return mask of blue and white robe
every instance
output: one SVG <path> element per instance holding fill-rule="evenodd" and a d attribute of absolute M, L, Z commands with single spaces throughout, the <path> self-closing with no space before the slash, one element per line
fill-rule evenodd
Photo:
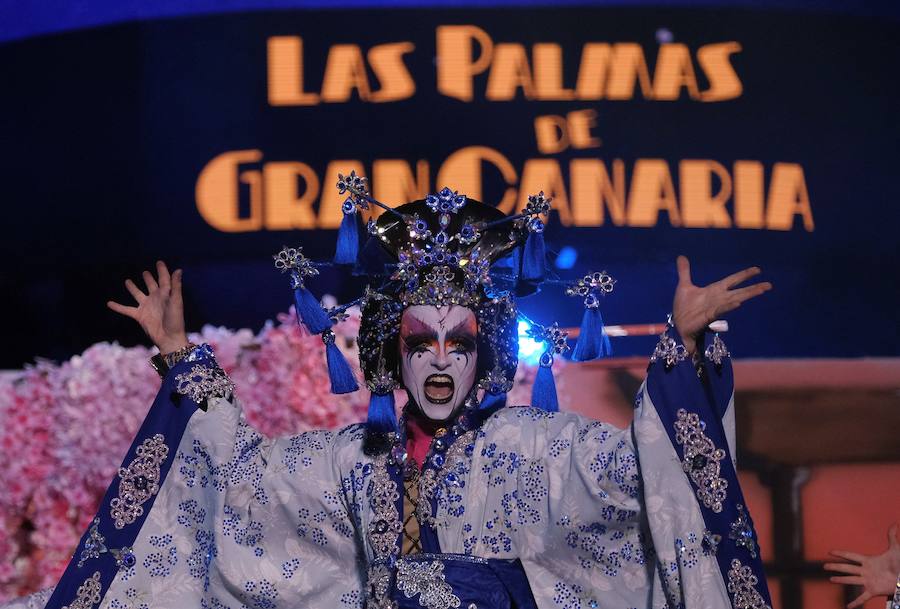
<path fill-rule="evenodd" d="M 420 497 L 427 499 L 421 530 L 425 553 L 399 557 L 403 488 L 391 456 L 368 456 L 362 451 L 363 425 L 267 440 L 246 424 L 237 401 L 227 397 L 203 399 L 203 390 L 223 379 L 211 351 L 204 345 L 169 372 L 142 428 L 53 594 L 20 600 L 16 606 L 80 609 L 278 608 L 571 609 L 603 608 L 618 609 L 762 609 L 770 604 L 755 536 L 735 473 L 732 371 L 721 340 L 710 341 L 705 361 L 694 364 L 674 340 L 662 338 L 636 400 L 634 421 L 626 430 L 564 412 L 549 413 L 530 407 L 503 408 L 457 426 L 432 450 L 421 478 Z M 199 382 L 186 391 L 185 374 Z"/>

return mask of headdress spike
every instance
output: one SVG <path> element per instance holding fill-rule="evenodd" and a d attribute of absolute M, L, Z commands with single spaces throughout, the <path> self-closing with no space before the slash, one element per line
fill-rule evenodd
<path fill-rule="evenodd" d="M 542 282 L 546 275 L 546 254 L 543 234 L 545 225 L 540 216 L 549 213 L 551 198 L 544 195 L 543 190 L 537 195 L 528 196 L 528 202 L 523 214 L 527 218 L 524 224 L 529 234 L 523 249 L 521 279 L 528 282 Z"/>
<path fill-rule="evenodd" d="M 578 339 L 572 355 L 572 361 L 587 361 L 611 354 L 611 346 L 609 338 L 605 333 L 602 317 L 599 308 L 600 298 L 613 291 L 615 280 L 604 271 L 590 273 L 566 289 L 566 295 L 582 297 L 585 309 Z"/>
<path fill-rule="evenodd" d="M 302 254 L 302 247 L 292 248 L 284 246 L 279 253 L 273 256 L 276 268 L 282 272 L 290 274 L 291 286 L 294 291 L 296 309 L 299 318 L 311 334 L 319 334 L 332 327 L 332 322 L 317 300 L 305 286 L 305 279 L 320 274 L 311 261 Z"/>

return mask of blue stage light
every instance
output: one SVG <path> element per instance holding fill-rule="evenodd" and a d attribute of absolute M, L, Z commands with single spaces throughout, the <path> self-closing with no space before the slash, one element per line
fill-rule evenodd
<path fill-rule="evenodd" d="M 535 365 L 539 363 L 540 357 L 544 349 L 543 343 L 536 341 L 527 334 L 529 327 L 528 322 L 520 319 L 518 322 L 518 345 L 519 343 L 518 357 L 520 362 L 531 365 Z"/>
<path fill-rule="evenodd" d="M 577 250 L 574 247 L 566 246 L 561 248 L 555 261 L 555 267 L 559 269 L 571 269 L 576 263 L 578 256 Z"/>

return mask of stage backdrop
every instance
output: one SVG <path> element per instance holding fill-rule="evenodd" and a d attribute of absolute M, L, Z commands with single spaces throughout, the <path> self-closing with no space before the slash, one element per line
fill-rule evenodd
<path fill-rule="evenodd" d="M 0 44 L 0 129 L 4 199 L 1 235 L 4 338 L 0 367 L 18 367 L 34 356 L 64 357 L 102 339 L 141 340 L 131 323 L 104 310 L 107 298 L 127 298 L 120 282 L 161 258 L 185 269 L 189 323 L 257 327 L 291 302 L 287 281 L 272 268 L 270 256 L 284 244 L 302 244 L 309 255 L 330 258 L 341 213 L 336 174 L 354 170 L 370 178 L 374 197 L 389 203 L 403 203 L 446 185 L 512 213 L 540 189 L 554 196 L 555 211 L 546 235 L 557 272 L 565 278 L 604 268 L 619 280 L 602 310 L 607 323 L 661 322 L 670 308 L 676 254 L 690 256 L 698 283 L 758 263 L 775 291 L 732 315 L 729 342 L 736 357 L 795 357 L 896 356 L 898 184 L 898 29 L 895 21 L 864 16 L 776 10 L 569 6 L 484 9 L 275 10 L 130 22 L 14 40 Z M 582 313 L 579 301 L 553 293 L 522 301 L 523 310 L 537 320 L 576 326 Z M 347 298 L 365 279 L 329 271 L 311 288 Z M 617 354 L 647 353 L 654 340 L 615 339 Z"/>

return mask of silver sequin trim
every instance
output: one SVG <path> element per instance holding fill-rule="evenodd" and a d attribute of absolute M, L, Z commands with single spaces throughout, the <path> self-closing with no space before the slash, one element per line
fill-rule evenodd
<path fill-rule="evenodd" d="M 213 368 L 202 365 L 194 365 L 189 372 L 178 374 L 175 380 L 175 388 L 176 392 L 189 398 L 197 404 L 202 404 L 211 397 L 225 397 L 233 393 L 234 385 L 224 371 L 217 367 Z"/>
<path fill-rule="evenodd" d="M 727 481 L 720 476 L 721 469 L 720 462 L 725 458 L 725 451 L 716 447 L 705 433 L 705 424 L 696 413 L 690 413 L 680 408 L 677 413 L 677 419 L 674 425 L 677 444 L 684 445 L 683 468 L 697 487 L 697 496 L 704 506 L 716 513 L 723 511 L 722 503 L 726 498 Z"/>
<path fill-rule="evenodd" d="M 379 455 L 374 461 L 373 465 L 372 490 L 370 501 L 373 516 L 368 528 L 368 537 L 376 560 L 385 558 L 400 552 L 397 541 L 402 528 L 400 516 L 396 504 L 400 496 L 396 482 L 389 475 L 386 464 L 387 459 L 386 455 Z"/>
<path fill-rule="evenodd" d="M 707 347 L 704 353 L 706 359 L 713 362 L 717 366 L 721 366 L 724 359 L 730 356 L 730 354 L 725 344 L 721 339 L 717 333 L 713 339 L 712 343 Z"/>
<path fill-rule="evenodd" d="M 367 597 L 365 605 L 366 609 L 396 609 L 397 605 L 395 601 L 391 600 L 388 595 L 391 577 L 391 572 L 387 565 L 380 564 L 370 566 L 367 574 L 368 584 Z"/>
<path fill-rule="evenodd" d="M 120 479 L 118 497 L 112 499 L 110 503 L 110 511 L 117 529 L 123 528 L 126 524 L 130 524 L 143 514 L 143 504 L 159 491 L 160 473 L 160 467 L 167 457 L 169 449 L 164 442 L 164 435 L 158 434 L 143 441 L 136 451 L 136 456 L 128 466 L 118 470 Z"/>
<path fill-rule="evenodd" d="M 424 560 L 440 560 L 446 562 L 454 561 L 463 562 L 474 564 L 489 564 L 487 559 L 478 556 L 462 554 L 442 553 L 443 554 L 427 553 L 418 553 L 411 557 L 405 560 L 415 560 L 419 561 Z"/>
<path fill-rule="evenodd" d="M 101 601 L 101 594 L 102 586 L 100 580 L 100 572 L 98 571 L 82 583 L 77 590 L 75 599 L 68 605 L 62 607 L 62 609 L 91 609 L 95 605 Z"/>
<path fill-rule="evenodd" d="M 659 336 L 659 340 L 650 358 L 650 362 L 654 363 L 659 360 L 663 360 L 666 368 L 670 368 L 680 361 L 687 359 L 688 354 L 684 346 L 677 344 L 675 340 L 668 336 L 668 328 Z"/>
<path fill-rule="evenodd" d="M 429 609 L 448 609 L 460 607 L 461 603 L 459 597 L 454 594 L 451 586 L 445 582 L 444 564 L 438 560 L 427 562 L 400 560 L 398 564 L 397 577 L 397 587 L 408 600 L 419 594 L 418 602 L 422 608 Z"/>
<path fill-rule="evenodd" d="M 734 609 L 771 609 L 757 589 L 758 579 L 749 567 L 743 565 L 738 559 L 733 559 L 727 575 L 727 590 L 732 596 Z"/>
<path fill-rule="evenodd" d="M 419 497 L 416 507 L 416 516 L 420 524 L 434 526 L 436 513 L 432 513 L 431 503 L 437 492 L 439 485 L 445 481 L 449 473 L 454 472 L 458 474 L 462 474 L 460 466 L 468 462 L 469 458 L 465 453 L 467 446 L 475 441 L 475 431 L 471 430 L 458 437 L 446 452 L 443 465 L 439 471 L 432 468 L 427 468 L 419 479 Z"/>

